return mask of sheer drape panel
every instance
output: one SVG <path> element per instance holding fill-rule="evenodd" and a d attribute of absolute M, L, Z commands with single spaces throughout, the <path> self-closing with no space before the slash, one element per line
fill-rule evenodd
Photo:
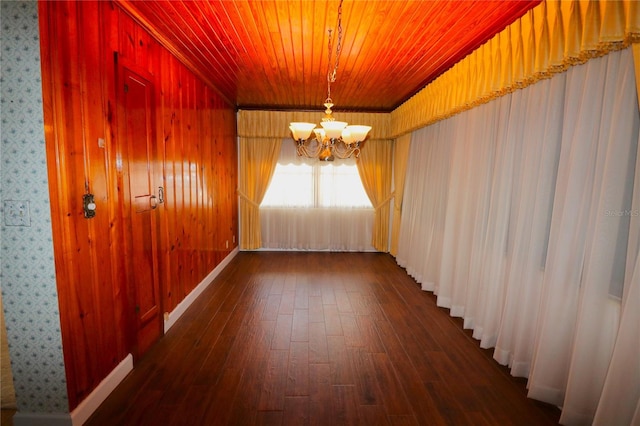
<path fill-rule="evenodd" d="M 398 138 L 394 144 L 394 165 L 393 169 L 394 181 L 394 193 L 393 216 L 390 253 L 394 256 L 397 256 L 398 250 L 398 243 L 400 232 L 404 186 L 409 150 L 411 139 L 411 134 L 407 134 Z"/>
<path fill-rule="evenodd" d="M 374 225 L 372 235 L 372 245 L 377 250 L 383 252 L 389 252 L 389 231 L 390 203 L 393 196 L 391 190 L 393 175 L 393 141 L 366 141 L 357 162 L 358 170 L 364 187 L 375 210 Z"/>
<path fill-rule="evenodd" d="M 262 239 L 264 248 L 273 249 L 308 250 L 313 251 L 376 251 L 370 244 L 372 235 L 374 213 L 373 209 L 324 208 L 291 208 L 261 207 Z"/>
<path fill-rule="evenodd" d="M 261 247 L 260 213 L 259 206 L 267 189 L 278 159 L 282 142 L 282 138 L 247 138 L 241 137 L 239 153 L 239 184 L 238 193 L 240 197 L 239 211 L 240 215 L 240 227 L 241 233 L 240 248 L 249 250 L 256 249 Z"/>
<path fill-rule="evenodd" d="M 426 289 L 435 291 L 439 305 L 451 308 L 451 315 L 461 316 L 483 347 L 497 346 L 493 356 L 501 363 L 509 365 L 513 375 L 529 377 L 530 396 L 563 407 L 562 423 L 571 424 L 589 423 L 595 418 L 601 424 L 627 424 L 638 419 L 640 371 L 638 272 L 637 255 L 640 244 L 640 173 L 637 155 L 639 116 L 630 48 L 598 58 L 496 100 L 414 132 L 408 161 L 397 262 Z"/>
<path fill-rule="evenodd" d="M 528 377 L 530 371 L 533 346 L 545 262 L 558 162 L 562 124 L 566 74 L 561 74 L 552 79 L 543 81 L 522 91 L 527 101 L 527 108 L 522 117 L 514 117 L 513 125 L 521 125 L 523 136 L 519 155 L 514 158 L 514 168 L 517 172 L 513 177 L 512 199 L 509 218 L 509 229 L 506 252 L 508 259 L 505 275 L 506 287 L 494 357 L 499 363 L 510 366 L 512 376 Z"/>
<path fill-rule="evenodd" d="M 397 260 L 398 264 L 406 268 L 407 272 L 422 284 L 423 289 L 438 293 L 437 285 L 440 268 L 446 209 L 449 187 L 449 174 L 452 158 L 452 145 L 449 137 L 455 129 L 456 124 L 454 120 L 447 120 L 419 130 L 413 133 L 407 168 Z"/>
<path fill-rule="evenodd" d="M 627 51 L 592 60 L 588 64 L 568 70 L 562 145 L 543 288 L 541 319 L 538 329 L 529 386 L 532 397 L 564 406 L 561 421 L 567 424 L 591 423 L 601 393 L 619 325 L 620 303 L 612 289 L 623 287 L 629 241 L 632 206 L 636 161 L 639 123 L 634 71 L 631 52 Z"/>

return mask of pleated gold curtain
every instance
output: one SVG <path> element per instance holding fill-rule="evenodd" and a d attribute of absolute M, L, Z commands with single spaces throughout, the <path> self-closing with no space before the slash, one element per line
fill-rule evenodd
<path fill-rule="evenodd" d="M 406 134 L 401 136 L 395 141 L 393 158 L 394 158 L 393 178 L 394 180 L 394 200 L 393 219 L 391 237 L 391 245 L 390 252 L 393 256 L 397 255 L 401 223 L 403 197 L 405 177 L 407 168 L 411 138 L 411 134 Z"/>
<path fill-rule="evenodd" d="M 252 138 L 240 137 L 239 169 L 240 167 L 238 194 L 240 198 L 239 206 L 241 235 L 240 242 L 240 249 L 249 250 L 261 248 L 262 244 L 259 206 L 263 199 L 274 172 L 281 149 L 282 138 Z"/>
<path fill-rule="evenodd" d="M 372 238 L 372 247 L 381 252 L 389 252 L 389 227 L 390 205 L 393 195 L 391 191 L 393 175 L 393 141 L 378 141 L 367 141 L 357 161 L 358 171 L 365 190 L 375 210 L 374 223 Z"/>
<path fill-rule="evenodd" d="M 640 3 L 636 0 L 603 1 L 593 0 L 559 1 L 544 1 L 461 61 L 391 113 L 391 137 L 397 137 L 469 109 L 558 73 L 563 72 L 569 67 L 626 47 L 640 41 Z"/>

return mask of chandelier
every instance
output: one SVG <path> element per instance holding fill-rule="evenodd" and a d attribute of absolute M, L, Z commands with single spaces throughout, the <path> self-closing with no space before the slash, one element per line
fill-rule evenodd
<path fill-rule="evenodd" d="M 322 128 L 316 128 L 316 124 L 303 122 L 291 122 L 289 128 L 296 144 L 297 155 L 312 158 L 317 158 L 322 161 L 333 161 L 335 157 L 343 159 L 348 158 L 353 155 L 357 158 L 360 154 L 360 147 L 371 128 L 370 126 L 358 125 L 350 125 L 346 122 L 334 120 L 331 109 L 334 105 L 331 95 L 331 83 L 335 82 L 338 67 L 342 41 L 342 28 L 341 24 L 342 4 L 341 0 L 338 9 L 338 34 L 336 48 L 336 57 L 333 69 L 329 68 L 327 75 L 327 97 L 324 103 L 325 114 L 320 124 Z M 328 29 L 328 62 L 330 68 L 333 48 L 332 43 L 332 30 Z"/>

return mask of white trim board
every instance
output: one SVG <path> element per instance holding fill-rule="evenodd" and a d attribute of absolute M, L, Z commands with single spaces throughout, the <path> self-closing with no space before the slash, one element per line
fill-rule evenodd
<path fill-rule="evenodd" d="M 16 412 L 13 418 L 13 424 L 16 426 L 79 426 L 83 425 L 100 405 L 133 369 L 133 357 L 129 353 L 110 374 L 101 381 L 97 387 L 70 413 L 46 413 Z"/>
<path fill-rule="evenodd" d="M 165 313 L 164 322 L 164 334 L 168 331 L 184 313 L 189 307 L 212 282 L 240 251 L 237 247 L 201 281 L 176 307 L 171 313 Z"/>

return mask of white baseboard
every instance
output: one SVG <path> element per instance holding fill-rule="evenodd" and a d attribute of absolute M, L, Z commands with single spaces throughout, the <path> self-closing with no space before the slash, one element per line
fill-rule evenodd
<path fill-rule="evenodd" d="M 106 378 L 102 380 L 98 386 L 70 413 L 34 413 L 17 411 L 13 418 L 13 422 L 14 426 L 80 426 L 85 423 L 98 407 L 127 375 L 133 368 L 133 358 L 130 353 Z"/>
<path fill-rule="evenodd" d="M 171 313 L 165 313 L 164 328 L 164 333 L 166 333 L 184 313 L 188 308 L 213 281 L 238 253 L 240 249 L 236 248 L 201 281 L 176 307 Z"/>
<path fill-rule="evenodd" d="M 93 413 L 111 393 L 133 369 L 133 356 L 129 353 L 122 362 L 104 379 L 100 383 L 91 393 L 88 397 L 83 400 L 71 413 L 72 426 L 80 426 L 86 422 Z"/>

